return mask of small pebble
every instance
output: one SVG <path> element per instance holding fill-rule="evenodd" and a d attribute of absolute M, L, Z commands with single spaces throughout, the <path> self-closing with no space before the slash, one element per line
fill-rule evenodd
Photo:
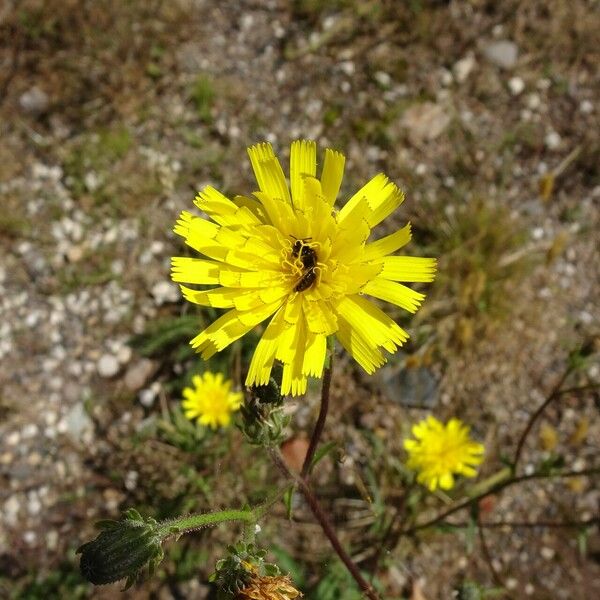
<path fill-rule="evenodd" d="M 561 137 L 556 131 L 550 131 L 545 138 L 545 144 L 547 148 L 551 150 L 555 150 L 559 148 L 562 142 Z"/>
<path fill-rule="evenodd" d="M 513 96 L 517 96 L 521 94 L 525 88 L 525 84 L 523 80 L 519 77 L 512 77 L 508 82 L 508 84 L 510 91 Z"/>
<path fill-rule="evenodd" d="M 546 560 L 551 560 L 554 558 L 555 554 L 555 550 L 552 548 L 545 546 L 541 548 L 540 553 L 542 557 Z"/>
<path fill-rule="evenodd" d="M 118 359 L 114 356 L 109 354 L 104 354 L 99 358 L 97 365 L 97 370 L 100 376 L 106 378 L 110 378 L 115 376 L 119 372 L 120 366 Z"/>

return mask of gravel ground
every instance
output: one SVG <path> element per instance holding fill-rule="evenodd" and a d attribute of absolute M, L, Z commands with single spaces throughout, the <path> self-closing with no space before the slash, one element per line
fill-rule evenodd
<path fill-rule="evenodd" d="M 459 347 L 441 341 L 432 367 L 437 414 L 469 420 L 489 449 L 490 461 L 513 447 L 534 408 L 540 404 L 565 367 L 569 351 L 584 338 L 595 340 L 594 353 L 579 378 L 588 382 L 600 380 L 598 334 L 600 330 L 598 246 L 594 233 L 600 225 L 598 165 L 598 12 L 594 2 L 550 3 L 421 2 L 415 12 L 391 2 L 246 2 L 188 1 L 156 14 L 141 12 L 131 17 L 132 54 L 121 54 L 117 36 L 130 32 L 119 24 L 113 49 L 94 28 L 69 29 L 60 43 L 52 36 L 73 25 L 77 2 L 68 2 L 35 36 L 17 17 L 17 2 L 0 9 L 1 44 L 0 109 L 0 246 L 0 572 L 0 597 L 12 597 L 11 579 L 20 581 L 31 571 L 55 570 L 89 534 L 93 520 L 116 514 L 134 498 L 140 473 L 123 463 L 116 479 L 101 470 L 116 438 L 130 434 L 169 397 L 157 362 L 133 352 L 128 340 L 158 318 L 180 312 L 178 289 L 168 280 L 169 256 L 180 251 L 169 230 L 179 211 L 190 206 L 194 190 L 209 182 L 228 192 L 248 190 L 251 180 L 244 147 L 259 140 L 271 140 L 284 155 L 291 139 L 304 137 L 337 147 L 348 156 L 345 191 L 381 170 L 406 189 L 409 202 L 402 217 L 418 221 L 451 222 L 455 212 L 481 198 L 505 209 L 524 239 L 500 259 L 513 264 L 533 256 L 532 266 L 502 284 L 508 307 L 483 335 Z M 576 534 L 565 529 L 499 528 L 486 533 L 496 575 L 514 597 L 591 599 L 600 595 L 599 532 L 588 539 L 589 555 L 581 558 Z M 382 430 L 384 441 L 394 434 L 392 425 L 412 422 L 425 412 L 399 404 L 394 392 L 408 386 L 394 377 L 373 386 L 342 358 L 334 391 L 339 407 L 331 436 L 358 441 L 347 445 L 349 460 L 366 461 L 360 427 Z M 450 598 L 450 588 L 465 575 L 490 586 L 495 584 L 485 559 L 461 536 L 439 535 L 405 553 L 385 574 L 386 585 L 397 594 L 416 579 L 425 598 Z M 494 500 L 490 514 L 500 520 L 586 520 L 599 514 L 598 479 L 584 478 L 515 487 Z M 533 434 L 522 461 L 526 472 L 552 447 L 573 470 L 597 465 L 600 434 L 598 399 L 591 394 L 568 395 L 548 411 L 543 422 L 557 434 L 554 446 Z M 456 318 L 455 301 L 436 295 L 417 323 L 438 338 Z M 153 588 L 157 597 L 203 598 L 207 589 L 193 580 L 176 588 Z M 158 41 L 148 48 L 137 37 L 149 21 Z M 354 423 L 347 416 L 367 395 L 368 411 Z M 585 417 L 590 431 L 577 443 L 572 436 Z M 210 102 L 198 91 L 199 79 L 210 82 Z M 109 1 L 95 9 L 123 16 Z M 113 597 L 116 588 L 105 588 L 89 597 Z M 539 181 L 555 184 L 540 198 Z M 127 132 L 125 137 L 106 138 L 105 131 Z M 130 597 L 151 597 L 143 587 Z M 31 1 L 31 15 L 41 5 Z"/>

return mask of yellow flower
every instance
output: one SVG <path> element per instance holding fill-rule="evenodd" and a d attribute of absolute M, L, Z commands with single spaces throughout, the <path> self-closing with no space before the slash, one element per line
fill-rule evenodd
<path fill-rule="evenodd" d="M 429 282 L 435 278 L 436 259 L 390 255 L 411 240 L 410 224 L 380 239 L 369 241 L 371 230 L 394 211 L 403 201 L 404 194 L 382 174 L 377 175 L 349 199 L 339 211 L 333 207 L 343 178 L 345 159 L 343 154 L 326 149 L 320 178 L 317 178 L 316 143 L 309 141 L 294 141 L 291 148 L 289 189 L 283 170 L 270 144 L 264 143 L 253 146 L 248 151 L 259 189 L 252 197 L 236 196 L 232 201 L 209 185 L 197 196 L 195 203 L 211 220 L 182 212 L 174 230 L 192 248 L 208 258 L 176 257 L 172 259 L 172 277 L 175 282 L 219 287 L 194 289 L 181 285 L 184 297 L 195 304 L 230 309 L 192 340 L 191 345 L 206 358 L 223 349 L 271 316 L 253 356 L 246 381 L 247 385 L 267 385 L 275 359 L 283 363 L 282 394 L 298 395 L 306 392 L 307 376 L 321 377 L 325 363 L 327 337 L 334 334 L 342 345 L 370 375 L 387 361 L 382 350 L 393 352 L 408 339 L 408 334 L 366 296 L 382 299 L 415 313 L 425 296 L 398 282 Z"/>
<path fill-rule="evenodd" d="M 472 440 L 469 435 L 470 428 L 458 419 L 453 418 L 445 425 L 432 416 L 429 416 L 412 427 L 412 432 L 416 440 L 408 439 L 404 440 L 404 447 L 408 451 L 409 457 L 407 464 L 409 468 L 418 472 L 417 481 L 428 487 L 430 491 L 434 491 L 438 486 L 446 490 L 451 489 L 454 485 L 454 474 L 472 477 L 476 475 L 475 467 L 483 461 L 484 446 Z"/>
<path fill-rule="evenodd" d="M 236 600 L 292 600 L 296 598 L 302 597 L 302 595 L 292 584 L 291 579 L 287 576 L 263 576 L 253 575 L 248 585 L 238 592 L 236 596 Z"/>
<path fill-rule="evenodd" d="M 221 373 L 214 374 L 206 371 L 202 376 L 197 375 L 192 378 L 193 387 L 188 387 L 183 390 L 184 399 L 182 405 L 186 418 L 192 420 L 197 419 L 198 423 L 215 429 L 220 426 L 225 427 L 231 423 L 231 414 L 240 408 L 243 397 L 242 392 L 231 392 L 231 381 L 224 381 Z"/>

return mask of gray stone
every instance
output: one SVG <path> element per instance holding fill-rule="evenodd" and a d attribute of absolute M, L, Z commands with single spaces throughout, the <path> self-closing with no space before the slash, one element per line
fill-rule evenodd
<path fill-rule="evenodd" d="M 512 69 L 515 65 L 517 61 L 519 52 L 517 45 L 513 42 L 509 40 L 499 40 L 490 43 L 483 48 L 483 54 L 490 62 L 503 69 Z"/>
<path fill-rule="evenodd" d="M 65 416 L 63 421 L 65 424 L 65 431 L 74 441 L 80 441 L 85 433 L 93 429 L 93 425 L 92 421 L 85 410 L 82 403 L 76 403 Z"/>
<path fill-rule="evenodd" d="M 439 404 L 439 398 L 438 381 L 430 369 L 425 367 L 407 368 L 402 363 L 381 368 L 376 374 L 374 380 L 377 387 L 390 401 L 397 402 L 403 406 L 410 408 L 433 409 Z"/>
<path fill-rule="evenodd" d="M 411 142 L 418 144 L 424 142 L 433 140 L 441 135 L 450 123 L 451 118 L 448 110 L 441 105 L 430 102 L 424 102 L 410 107 L 405 111 L 402 117 L 401 124 L 407 131 Z"/>
<path fill-rule="evenodd" d="M 35 116 L 37 116 L 47 111 L 49 104 L 49 97 L 45 92 L 36 86 L 34 86 L 22 94 L 19 99 L 19 105 L 25 113 Z"/>
<path fill-rule="evenodd" d="M 128 390 L 135 392 L 141 389 L 155 372 L 157 365 L 151 360 L 144 358 L 137 361 L 129 367 L 125 375 L 124 382 Z"/>

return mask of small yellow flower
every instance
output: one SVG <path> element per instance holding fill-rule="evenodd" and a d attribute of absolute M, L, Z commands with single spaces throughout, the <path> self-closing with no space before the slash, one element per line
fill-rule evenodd
<path fill-rule="evenodd" d="M 231 380 L 224 381 L 222 373 L 214 374 L 206 371 L 202 376 L 197 375 L 192 378 L 193 387 L 188 387 L 183 390 L 184 399 L 182 405 L 186 418 L 192 420 L 197 419 L 198 423 L 215 429 L 220 426 L 225 427 L 231 423 L 231 414 L 240 408 L 243 397 L 242 392 L 231 392 Z"/>
<path fill-rule="evenodd" d="M 416 440 L 408 439 L 404 440 L 404 447 L 410 455 L 406 466 L 418 472 L 417 481 L 433 491 L 439 487 L 446 490 L 451 489 L 454 485 L 454 474 L 473 478 L 476 474 L 476 468 L 483 460 L 484 446 L 472 440 L 469 435 L 470 428 L 458 419 L 453 418 L 445 425 L 432 416 L 429 416 L 412 427 L 412 432 Z"/>
<path fill-rule="evenodd" d="M 176 282 L 203 286 L 197 290 L 181 285 L 183 296 L 192 303 L 229 310 L 190 342 L 205 359 L 222 350 L 264 321 L 270 319 L 253 355 L 246 380 L 247 385 L 267 385 L 275 360 L 283 363 L 282 394 L 300 395 L 306 391 L 307 377 L 321 377 L 324 369 L 328 336 L 335 335 L 341 344 L 370 375 L 387 361 L 384 351 L 392 353 L 408 339 L 408 334 L 366 296 L 390 302 L 412 313 L 416 312 L 425 296 L 400 282 L 430 282 L 435 278 L 436 259 L 392 255 L 411 240 L 410 224 L 386 236 L 371 241 L 372 230 L 398 208 L 404 199 L 404 193 L 383 174 L 378 174 L 350 198 L 340 210 L 334 207 L 343 178 L 345 157 L 329 148 L 325 152 L 321 173 L 317 178 L 316 144 L 311 141 L 295 141 L 290 148 L 290 186 L 270 144 L 262 143 L 247 149 L 259 189 L 251 196 L 236 196 L 231 200 L 210 186 L 201 191 L 194 202 L 210 219 L 195 216 L 184 210 L 173 230 L 204 258 L 176 257 L 172 258 L 172 279 Z"/>
<path fill-rule="evenodd" d="M 237 593 L 236 600 L 292 600 L 303 596 L 292 584 L 291 579 L 287 576 L 263 576 L 253 575 L 246 587 Z"/>

